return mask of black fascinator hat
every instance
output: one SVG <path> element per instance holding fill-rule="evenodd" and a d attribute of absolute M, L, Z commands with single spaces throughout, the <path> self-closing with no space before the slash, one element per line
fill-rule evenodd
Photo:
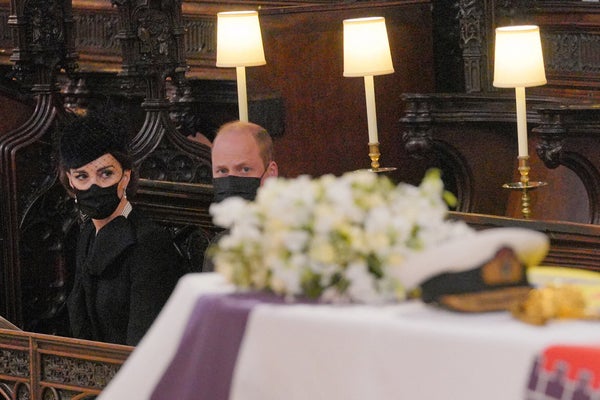
<path fill-rule="evenodd" d="M 117 122 L 116 116 L 106 115 L 103 116 L 96 113 L 90 113 L 84 116 L 76 118 L 62 128 L 58 141 L 59 159 L 61 164 L 66 170 L 83 166 L 105 154 L 109 153 L 113 155 L 117 154 L 128 155 L 129 151 L 127 143 L 128 141 L 127 135 L 123 128 L 123 121 Z"/>

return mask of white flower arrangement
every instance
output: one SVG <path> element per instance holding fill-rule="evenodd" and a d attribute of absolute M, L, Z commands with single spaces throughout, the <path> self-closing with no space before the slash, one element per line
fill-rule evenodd
<path fill-rule="evenodd" d="M 314 179 L 304 175 L 294 179 L 270 179 L 259 189 L 256 200 L 252 202 L 234 197 L 212 205 L 210 211 L 215 224 L 229 230 L 211 250 L 217 271 L 238 287 L 257 290 L 268 290 L 287 296 L 304 296 L 330 301 L 343 301 L 377 303 L 401 300 L 406 297 L 406 290 L 397 275 L 407 257 L 443 242 L 473 232 L 465 223 L 447 220 L 448 202 L 452 196 L 445 192 L 438 170 L 429 170 L 419 187 L 402 183 L 396 186 L 387 177 L 364 170 L 347 173 L 340 177 L 327 175 Z"/>

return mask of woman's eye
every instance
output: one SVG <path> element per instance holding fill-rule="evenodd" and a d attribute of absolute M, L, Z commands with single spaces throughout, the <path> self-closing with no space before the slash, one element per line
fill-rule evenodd
<path fill-rule="evenodd" d="M 251 171 L 251 168 L 249 167 L 243 167 L 242 170 L 243 172 L 247 173 Z"/>
<path fill-rule="evenodd" d="M 112 177 L 114 174 L 114 172 L 109 170 L 104 170 L 106 171 L 102 171 L 101 176 L 102 178 L 106 179 Z"/>

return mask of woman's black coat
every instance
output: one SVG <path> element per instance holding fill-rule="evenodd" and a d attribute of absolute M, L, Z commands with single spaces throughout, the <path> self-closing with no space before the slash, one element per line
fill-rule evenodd
<path fill-rule="evenodd" d="M 95 236 L 95 228 L 91 221 L 86 222 L 79 236 L 76 257 L 77 266 L 73 288 L 67 302 L 72 333 L 74 337 L 98 341 L 130 345 L 136 345 L 148 329 L 172 292 L 183 271 L 181 260 L 168 232 L 154 224 L 134 208 L 127 218 L 119 216 L 105 226 Z"/>

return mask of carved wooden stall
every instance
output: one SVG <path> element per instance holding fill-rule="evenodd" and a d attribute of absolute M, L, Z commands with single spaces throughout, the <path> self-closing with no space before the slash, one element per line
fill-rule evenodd
<path fill-rule="evenodd" d="M 527 89 L 530 146 L 531 179 L 547 182 L 548 186 L 532 191 L 533 218 L 599 224 L 600 172 L 598 121 L 600 116 L 596 102 L 600 94 L 600 73 L 598 55 L 600 51 L 600 10 L 595 3 L 578 1 L 480 1 L 457 2 L 456 15 L 460 32 L 464 78 L 455 76 L 455 81 L 464 81 L 464 87 L 453 93 L 422 93 L 405 95 L 407 106 L 401 119 L 404 149 L 413 156 L 421 158 L 423 169 L 433 165 L 443 167 L 446 185 L 457 192 L 460 202 L 458 210 L 521 218 L 520 193 L 502 189 L 501 184 L 517 181 L 516 121 L 513 90 L 492 88 L 494 29 L 501 25 L 535 24 L 540 26 L 548 84 Z M 454 30 L 451 18 L 439 30 Z"/>
<path fill-rule="evenodd" d="M 76 56 L 73 42 L 71 4 L 66 2 L 44 2 L 35 7 L 26 7 L 11 3 L 11 12 L 6 26 L 11 28 L 14 45 L 10 57 L 13 66 L 11 77 L 25 88 L 23 93 L 29 92 L 35 108 L 27 120 L 0 136 L 0 181 L 2 189 L 0 193 L 0 215 L 2 219 L 2 295 L 0 299 L 2 313 L 17 324 L 22 325 L 23 298 L 31 309 L 39 307 L 36 311 L 41 314 L 48 311 L 41 304 L 56 294 L 54 290 L 32 293 L 28 291 L 40 281 L 52 276 L 51 283 L 59 287 L 64 274 L 64 265 L 60 256 L 62 237 L 70 224 L 67 210 L 60 206 L 60 196 L 52 187 L 52 165 L 49 155 L 52 151 L 52 132 L 57 122 L 65 117 L 55 78 L 58 69 L 71 73 L 74 69 Z M 39 203 L 41 193 L 46 193 L 45 202 Z M 17 109 L 21 114 L 28 107 L 25 105 Z M 36 219 L 27 217 L 36 214 Z M 38 264 L 39 260 L 43 260 L 43 265 Z"/>
<path fill-rule="evenodd" d="M 205 184 L 210 181 L 210 148 L 185 138 L 186 130 L 195 129 L 195 121 L 187 102 L 190 97 L 184 46 L 184 30 L 180 2 L 141 3 L 127 2 L 75 2 L 76 14 L 70 1 L 13 1 L 8 10 L 2 9 L 7 19 L 2 23 L 12 31 L 12 48 L 3 42 L 4 54 L 10 51 L 9 81 L 2 88 L 13 88 L 17 96 L 4 89 L 3 104 L 17 103 L 18 117 L 27 111 L 33 100 L 34 112 L 24 122 L 18 118 L 0 134 L 1 188 L 1 285 L 0 312 L 16 324 L 32 331 L 68 334 L 64 304 L 73 272 L 73 246 L 77 228 L 77 217 L 72 203 L 58 183 L 53 158 L 53 147 L 58 124 L 72 117 L 76 113 L 108 103 L 128 111 L 131 119 L 125 121 L 131 136 L 131 147 L 142 177 L 146 179 Z M 76 47 L 89 51 L 78 66 Z M 114 72 L 116 60 L 120 60 L 119 73 Z M 176 233 L 180 233 L 179 226 L 172 226 Z M 147 43 L 139 46 L 142 37 Z"/>

